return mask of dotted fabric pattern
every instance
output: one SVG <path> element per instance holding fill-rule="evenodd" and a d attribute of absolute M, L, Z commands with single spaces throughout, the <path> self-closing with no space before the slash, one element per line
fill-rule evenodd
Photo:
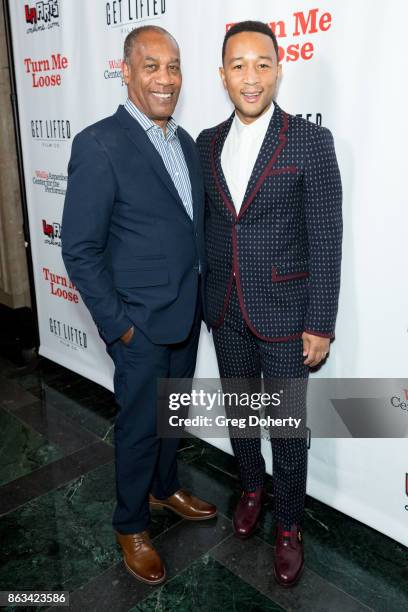
<path fill-rule="evenodd" d="M 221 125 L 201 132 L 197 140 L 206 184 L 206 236 L 208 267 L 206 290 L 208 321 L 211 328 L 221 324 L 227 301 L 227 289 L 234 266 L 236 271 L 241 308 L 253 330 L 259 337 L 273 341 L 299 335 L 305 330 L 333 338 L 337 313 L 341 266 L 342 216 L 342 185 L 331 132 L 301 118 L 286 114 L 276 103 L 275 110 L 251 176 L 238 218 L 221 168 L 221 152 L 234 115 Z M 266 175 L 265 171 L 271 158 L 274 162 Z"/>
<path fill-rule="evenodd" d="M 305 383 L 295 385 L 295 392 L 290 394 L 289 404 L 284 411 L 297 418 L 306 416 L 306 387 L 310 369 L 303 364 L 303 340 L 297 339 L 286 342 L 267 342 L 260 340 L 251 332 L 243 319 L 234 285 L 223 325 L 212 331 L 224 393 L 237 391 L 234 380 L 229 384 L 228 379 L 240 379 L 246 390 L 255 391 L 262 372 L 265 380 L 276 378 L 296 378 L 296 382 L 306 378 Z M 306 487 L 307 467 L 307 442 L 305 438 L 277 438 L 271 436 L 273 463 L 273 488 L 275 500 L 275 519 L 289 529 L 294 523 L 300 525 L 303 517 Z M 255 437 L 243 437 L 238 428 L 230 428 L 231 442 L 238 465 L 242 488 L 247 491 L 252 491 L 264 485 L 265 464 L 261 451 L 261 443 L 259 434 Z M 237 410 L 226 405 L 227 417 L 237 417 Z M 271 392 L 266 383 L 264 391 Z"/>

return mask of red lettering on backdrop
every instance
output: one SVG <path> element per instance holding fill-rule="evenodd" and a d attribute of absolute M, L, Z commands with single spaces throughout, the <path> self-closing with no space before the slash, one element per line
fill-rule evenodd
<path fill-rule="evenodd" d="M 53 283 L 51 281 L 51 294 L 55 296 L 71 302 L 78 303 L 79 301 L 78 295 L 66 289 L 63 289 L 57 286 Z"/>
<path fill-rule="evenodd" d="M 54 273 L 49 269 L 44 267 L 43 270 L 44 279 L 50 284 L 50 293 L 54 296 L 63 299 L 63 300 L 77 304 L 79 303 L 79 297 L 77 293 L 77 290 L 73 282 L 69 280 L 66 276 L 60 275 Z"/>
<path fill-rule="evenodd" d="M 278 51 L 279 61 L 294 62 L 300 60 L 308 61 L 313 58 L 315 51 L 314 43 L 310 41 L 291 43 L 286 46 L 280 44 L 280 39 L 287 37 L 288 27 L 284 20 L 278 20 L 267 23 L 275 34 L 278 41 Z M 328 12 L 320 13 L 320 8 L 314 8 L 307 11 L 300 11 L 293 13 L 294 22 L 293 27 L 292 36 L 303 36 L 326 32 L 332 27 L 332 15 Z M 225 25 L 227 32 L 235 23 L 229 23 Z"/>
<path fill-rule="evenodd" d="M 51 60 L 46 59 L 42 60 L 34 60 L 31 58 L 25 58 L 24 60 L 25 72 L 32 75 L 32 87 L 35 88 L 59 87 L 62 82 L 62 71 L 66 70 L 69 66 L 68 58 L 59 53 L 51 55 Z M 45 73 L 53 71 L 53 74 L 37 74 L 40 73 Z"/>
<path fill-rule="evenodd" d="M 306 33 L 313 34 L 318 32 L 317 25 L 317 15 L 319 8 L 310 10 L 306 19 L 304 12 L 294 13 L 295 21 L 295 30 L 293 33 L 294 36 L 297 36 L 301 34 L 305 35 Z M 299 26 L 302 29 L 300 33 Z"/>
<path fill-rule="evenodd" d="M 32 75 L 32 87 L 35 88 L 53 87 L 61 85 L 61 75 L 57 74 L 37 77 L 34 72 Z"/>
<path fill-rule="evenodd" d="M 68 59 L 60 54 L 56 55 L 54 54 L 53 53 L 51 57 L 52 61 L 52 69 L 55 70 L 62 70 L 67 68 L 68 66 Z"/>

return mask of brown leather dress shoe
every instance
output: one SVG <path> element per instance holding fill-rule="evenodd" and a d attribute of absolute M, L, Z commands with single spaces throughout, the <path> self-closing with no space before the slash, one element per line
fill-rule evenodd
<path fill-rule="evenodd" d="M 233 527 L 235 534 L 239 537 L 244 539 L 250 537 L 257 527 L 262 508 L 262 502 L 264 494 L 263 489 L 260 488 L 253 492 L 243 491 L 240 499 L 233 513 Z"/>
<path fill-rule="evenodd" d="M 166 577 L 165 569 L 161 559 L 151 542 L 147 531 L 133 534 L 121 534 L 115 531 L 118 542 L 123 550 L 125 568 L 135 577 L 148 584 L 155 585 L 162 583 Z"/>
<path fill-rule="evenodd" d="M 171 496 L 165 499 L 156 499 L 153 495 L 149 495 L 150 508 L 167 508 L 173 511 L 183 518 L 189 520 L 205 520 L 210 519 L 216 516 L 217 512 L 216 506 L 200 499 L 194 496 L 187 491 L 180 489 Z"/>
<path fill-rule="evenodd" d="M 284 530 L 282 525 L 278 524 L 277 529 L 274 571 L 275 579 L 281 586 L 288 587 L 295 585 L 298 581 L 302 572 L 304 565 L 304 555 L 302 534 L 299 527 L 294 523 L 290 530 Z"/>

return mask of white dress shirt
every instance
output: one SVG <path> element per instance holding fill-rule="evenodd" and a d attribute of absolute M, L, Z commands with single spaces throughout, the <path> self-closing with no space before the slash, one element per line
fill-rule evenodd
<path fill-rule="evenodd" d="M 229 132 L 225 141 L 221 156 L 221 166 L 238 215 L 245 194 L 250 177 L 271 119 L 274 111 L 274 106 L 273 102 L 267 112 L 250 124 L 244 124 L 238 117 L 236 112 Z"/>

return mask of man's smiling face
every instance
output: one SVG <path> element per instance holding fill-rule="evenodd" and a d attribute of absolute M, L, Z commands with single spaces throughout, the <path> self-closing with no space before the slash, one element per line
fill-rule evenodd
<path fill-rule="evenodd" d="M 281 72 L 281 66 L 278 61 L 272 39 L 265 34 L 257 32 L 242 32 L 232 36 L 227 42 L 223 64 L 219 71 L 225 88 L 228 92 L 229 96 L 235 107 L 237 114 L 241 121 L 248 124 L 254 121 L 270 107 L 276 90 L 277 81 Z"/>
<path fill-rule="evenodd" d="M 123 64 L 124 80 L 128 87 L 128 94 L 133 103 L 153 121 L 162 127 L 166 124 L 168 118 L 173 114 L 180 92 L 182 81 L 179 50 L 177 45 L 173 38 L 166 34 L 153 31 L 148 31 L 141 34 L 135 41 L 129 62 Z"/>

